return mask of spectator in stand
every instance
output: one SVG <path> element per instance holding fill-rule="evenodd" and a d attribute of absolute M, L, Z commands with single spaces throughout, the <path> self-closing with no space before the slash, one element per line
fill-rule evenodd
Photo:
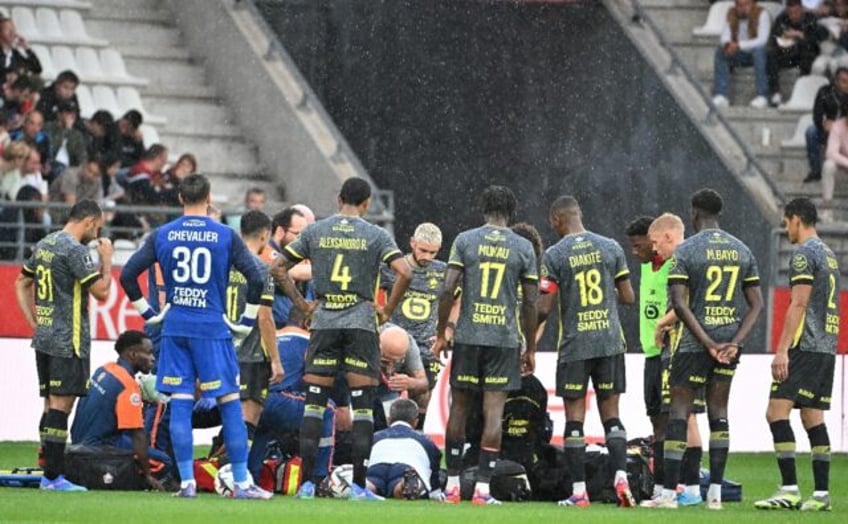
<path fill-rule="evenodd" d="M 776 107 L 782 103 L 779 81 L 779 70 L 798 66 L 801 76 L 809 75 L 813 62 L 818 55 L 820 50 L 819 43 L 827 38 L 828 32 L 826 28 L 818 23 L 816 15 L 809 11 L 805 11 L 800 0 L 786 0 L 785 8 L 777 17 L 772 26 L 767 48 L 767 70 L 771 105 Z"/>
<path fill-rule="evenodd" d="M 184 153 L 173 166 L 164 173 L 163 182 L 160 193 L 160 201 L 163 205 L 175 207 L 181 206 L 178 196 L 178 191 L 179 183 L 187 176 L 197 172 L 197 161 L 195 156 L 190 153 Z"/>
<path fill-rule="evenodd" d="M 92 152 L 96 152 L 102 156 L 116 156 L 120 162 L 119 140 L 117 126 L 111 114 L 105 110 L 98 110 L 91 117 L 83 123 L 83 128 L 87 150 Z"/>
<path fill-rule="evenodd" d="M 168 162 L 168 148 L 160 144 L 154 144 L 148 150 L 144 152 L 140 160 L 135 163 L 130 170 L 126 181 L 127 189 L 127 196 L 134 205 L 157 205 L 159 199 L 155 187 L 162 176 L 162 170 Z"/>
<path fill-rule="evenodd" d="M 44 224 L 45 208 L 41 207 L 26 208 L 12 207 L 5 207 L 0 214 L 0 243 L 0 260 L 27 260 L 31 255 L 31 247 L 46 235 Z M 17 193 L 15 201 L 21 202 L 42 201 L 41 193 L 32 186 L 23 185 Z M 23 251 L 19 252 L 17 244 L 21 239 L 25 244 Z M 17 245 L 9 245 L 13 242 Z"/>
<path fill-rule="evenodd" d="M 29 185 L 39 190 L 42 196 L 42 200 L 47 200 L 48 190 L 48 181 L 43 173 L 43 163 L 39 153 L 35 148 L 30 148 L 30 152 L 24 167 L 23 173 L 21 177 L 21 185 Z"/>
<path fill-rule="evenodd" d="M 118 120 L 117 125 L 119 137 L 119 145 L 121 160 L 121 167 L 127 167 L 134 166 L 144 156 L 145 148 L 142 135 L 140 131 L 140 126 L 143 122 L 143 118 L 140 112 L 136 110 L 131 110 L 126 113 Z"/>
<path fill-rule="evenodd" d="M 51 170 L 60 173 L 66 168 L 80 166 L 86 162 L 88 156 L 84 134 L 76 127 L 79 108 L 72 100 L 62 100 L 56 104 L 56 120 L 46 122 L 45 129 L 53 149 Z"/>
<path fill-rule="evenodd" d="M 116 154 L 112 153 L 101 156 L 100 168 L 103 192 L 103 196 L 108 205 L 109 200 L 113 204 L 125 195 L 125 190 L 117 181 L 117 175 L 120 169 L 120 160 Z"/>
<path fill-rule="evenodd" d="M 848 67 L 843 67 L 838 68 L 831 83 L 820 88 L 817 93 L 813 109 L 813 124 L 808 127 L 805 134 L 807 156 L 810 167 L 810 171 L 803 182 L 807 183 L 821 180 L 822 174 L 822 161 L 823 149 L 827 143 L 830 130 L 834 122 L 842 115 L 840 111 L 842 107 L 848 103 Z"/>
<path fill-rule="evenodd" d="M 81 200 L 87 199 L 99 202 L 103 201 L 103 192 L 101 174 L 100 157 L 92 156 L 81 166 L 68 168 L 49 185 L 49 201 L 54 202 L 60 202 L 72 205 Z M 67 210 L 55 208 L 51 210 L 54 223 L 64 223 L 67 217 Z"/>
<path fill-rule="evenodd" d="M 803 9 L 818 18 L 825 16 L 827 16 L 831 9 L 831 2 L 824 0 L 802 0 Z M 784 1 L 784 5 L 788 5 L 789 2 Z"/>
<path fill-rule="evenodd" d="M 771 28 L 771 18 L 769 12 L 758 5 L 756 0 L 735 0 L 735 6 L 728 10 L 727 20 L 721 34 L 720 45 L 716 50 L 714 58 L 714 94 L 713 103 L 719 107 L 726 107 L 729 103 L 729 81 L 732 67 L 754 67 L 755 77 L 756 97 L 749 103 L 753 108 L 767 108 L 769 94 L 767 72 L 766 45 Z"/>
<path fill-rule="evenodd" d="M 257 187 L 252 187 L 246 190 L 243 207 L 236 211 L 236 214 L 228 215 L 225 218 L 226 223 L 231 227 L 239 231 L 241 215 L 248 211 L 255 210 L 264 211 L 266 200 L 266 194 L 264 189 Z"/>
<path fill-rule="evenodd" d="M 4 150 L 0 162 L 0 199 L 5 200 L 13 200 L 13 199 L 21 185 L 22 171 L 29 156 L 30 148 L 22 142 L 11 142 Z"/>
<path fill-rule="evenodd" d="M 41 112 L 47 122 L 55 120 L 58 116 L 60 103 L 72 103 L 76 117 L 75 122 L 80 121 L 79 102 L 76 95 L 76 90 L 79 85 L 79 77 L 72 71 L 66 70 L 61 72 L 51 84 L 42 90 L 36 109 Z"/>
<path fill-rule="evenodd" d="M 10 72 L 18 75 L 25 74 L 39 75 L 43 71 L 39 59 L 29 46 L 25 38 L 17 33 L 14 22 L 10 18 L 0 15 L 0 50 L 2 62 L 0 66 L 0 81 L 5 82 Z"/>
<path fill-rule="evenodd" d="M 11 138 L 8 131 L 8 123 L 5 114 L 0 110 L 0 156 L 11 141 Z"/>
<path fill-rule="evenodd" d="M 837 174 L 843 175 L 848 173 L 848 116 L 848 106 L 843 104 L 840 109 L 840 117 L 835 120 L 831 127 L 827 142 L 825 161 L 822 170 L 822 202 L 820 216 L 824 221 L 830 221 L 834 218 L 832 213 L 835 178 Z"/>
<path fill-rule="evenodd" d="M 46 165 L 50 159 L 51 145 L 48 135 L 43 129 L 44 123 L 42 114 L 38 111 L 34 110 L 26 114 L 22 128 L 9 134 L 12 140 L 19 140 L 24 142 L 32 148 L 38 151 L 42 164 L 42 173 L 49 173 Z"/>
<path fill-rule="evenodd" d="M 8 123 L 7 126 L 9 130 L 17 130 L 22 126 L 24 118 L 31 103 L 32 97 L 37 91 L 36 86 L 37 84 L 33 78 L 28 76 L 20 76 L 12 82 L 6 84 L 3 88 L 3 98 L 2 111 Z"/>

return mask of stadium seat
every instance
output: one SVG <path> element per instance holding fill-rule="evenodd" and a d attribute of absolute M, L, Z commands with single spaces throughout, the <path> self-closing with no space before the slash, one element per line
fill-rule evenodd
<path fill-rule="evenodd" d="M 80 108 L 80 113 L 83 118 L 90 118 L 98 108 L 96 107 L 89 89 L 88 86 L 80 84 L 76 89 L 76 93 Z"/>
<path fill-rule="evenodd" d="M 808 75 L 797 78 L 790 99 L 778 108 L 781 111 L 811 111 L 813 107 L 816 93 L 821 86 L 825 85 L 829 82 L 826 77 L 817 75 Z"/>
<path fill-rule="evenodd" d="M 100 50 L 100 61 L 104 74 L 111 78 L 118 80 L 123 84 L 127 84 L 143 86 L 149 83 L 147 79 L 133 76 L 128 73 L 123 59 L 121 55 L 117 50 L 108 47 Z"/>
<path fill-rule="evenodd" d="M 710 6 L 706 22 L 703 26 L 693 29 L 692 33 L 696 36 L 708 37 L 713 36 L 719 36 L 727 17 L 727 13 L 734 3 L 733 1 L 717 1 Z"/>
<path fill-rule="evenodd" d="M 79 70 L 80 75 L 84 81 L 91 82 L 107 82 L 108 80 L 101 66 L 98 54 L 93 48 L 87 47 L 77 47 L 75 55 Z"/>
<path fill-rule="evenodd" d="M 95 108 L 98 110 L 102 109 L 108 111 L 114 116 L 116 120 L 122 116 L 123 114 L 115 96 L 114 90 L 110 87 L 102 85 L 95 85 L 92 89 L 92 96 Z"/>
<path fill-rule="evenodd" d="M 122 110 L 122 114 L 128 110 L 135 109 L 142 113 L 145 122 L 152 124 L 164 124 L 168 121 L 165 117 L 152 114 L 145 110 L 140 95 L 134 87 L 122 86 L 117 89 L 117 101 Z"/>
<path fill-rule="evenodd" d="M 38 8 L 36 11 L 36 22 L 41 41 L 55 43 L 63 43 L 67 41 L 66 37 L 63 32 L 57 15 L 54 9 L 46 8 Z"/>
<path fill-rule="evenodd" d="M 763 8 L 765 8 L 770 14 L 773 22 L 782 11 L 783 7 L 782 2 L 760 2 L 759 5 Z"/>
<path fill-rule="evenodd" d="M 79 74 L 80 70 L 73 52 L 68 46 L 52 46 L 52 56 L 54 65 L 58 71 L 70 70 Z"/>
<path fill-rule="evenodd" d="M 806 129 L 813 124 L 813 118 L 811 113 L 806 114 L 801 116 L 798 121 L 792 137 L 781 141 L 781 146 L 785 148 L 798 148 L 805 147 L 806 143 L 805 137 Z"/>
<path fill-rule="evenodd" d="M 26 7 L 14 7 L 11 12 L 11 18 L 13 19 L 17 31 L 26 38 L 31 41 L 42 41 L 41 35 L 37 26 L 35 17 L 32 10 Z"/>
<path fill-rule="evenodd" d="M 3 0 L 3 5 L 21 5 L 28 6 L 33 8 L 38 7 L 64 8 L 85 9 L 91 9 L 92 5 L 88 2 L 77 0 Z"/>
<path fill-rule="evenodd" d="M 108 43 L 105 40 L 92 38 L 86 31 L 81 15 L 76 10 L 63 9 L 60 14 L 61 26 L 63 33 L 68 40 L 81 45 L 104 46 Z"/>
<path fill-rule="evenodd" d="M 161 142 L 157 129 L 151 125 L 147 124 L 142 124 L 139 128 L 142 134 L 145 149 L 149 148 L 153 144 L 161 143 Z"/>
<path fill-rule="evenodd" d="M 49 48 L 45 46 L 37 44 L 33 44 L 31 48 L 38 58 L 42 68 L 42 77 L 47 80 L 51 80 L 56 77 L 57 73 L 59 72 L 54 65 Z"/>

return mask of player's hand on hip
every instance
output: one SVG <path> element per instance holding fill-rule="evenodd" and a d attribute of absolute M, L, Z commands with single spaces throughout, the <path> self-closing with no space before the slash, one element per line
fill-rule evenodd
<path fill-rule="evenodd" d="M 771 366 L 772 376 L 776 382 L 784 382 L 788 377 L 789 360 L 787 353 L 779 351 L 774 355 Z"/>
<path fill-rule="evenodd" d="M 156 326 L 162 323 L 171 306 L 167 302 L 159 313 L 153 316 L 146 320 L 146 324 L 150 326 Z"/>
<path fill-rule="evenodd" d="M 233 336 L 234 342 L 238 347 L 244 339 L 249 335 L 253 328 L 253 326 L 249 326 L 241 323 L 235 323 L 231 322 L 225 313 L 221 316 Z"/>
<path fill-rule="evenodd" d="M 285 372 L 280 361 L 271 361 L 271 375 L 269 381 L 270 384 L 277 384 L 282 382 L 285 376 Z"/>
<path fill-rule="evenodd" d="M 522 376 L 530 375 L 534 372 L 535 368 L 535 353 L 525 351 L 522 355 L 522 365 L 521 372 Z"/>
<path fill-rule="evenodd" d="M 96 250 L 101 260 L 106 259 L 111 260 L 114 250 L 113 246 L 110 239 L 103 237 L 97 239 L 98 244 Z"/>

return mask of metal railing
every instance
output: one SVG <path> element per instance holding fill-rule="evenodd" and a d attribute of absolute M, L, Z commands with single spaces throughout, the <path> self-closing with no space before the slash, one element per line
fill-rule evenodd
<path fill-rule="evenodd" d="M 669 54 L 670 60 L 669 66 L 665 73 L 671 76 L 678 71 L 682 72 L 687 81 L 697 92 L 707 107 L 707 113 L 702 124 L 711 126 L 718 122 L 730 136 L 745 157 L 746 165 L 742 176 L 758 176 L 764 181 L 771 191 L 774 197 L 781 205 L 786 203 L 786 198 L 783 192 L 772 177 L 759 161 L 748 144 L 740 135 L 735 128 L 713 103 L 712 98 L 697 78 L 681 58 L 672 44 L 668 41 L 651 16 L 642 6 L 640 0 L 630 0 L 633 11 L 632 22 L 648 27 L 662 48 Z"/>

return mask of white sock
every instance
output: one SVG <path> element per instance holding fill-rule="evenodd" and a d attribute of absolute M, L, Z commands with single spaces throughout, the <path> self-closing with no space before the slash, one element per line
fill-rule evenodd
<path fill-rule="evenodd" d="M 786 486 L 781 486 L 781 491 L 799 492 L 799 488 L 798 485 L 784 485 Z"/>
<path fill-rule="evenodd" d="M 691 496 L 700 496 L 701 491 L 700 490 L 700 486 L 698 485 L 687 485 L 685 488 L 686 493 Z"/>
<path fill-rule="evenodd" d="M 191 486 L 196 486 L 196 482 L 193 478 L 193 480 L 186 481 L 182 481 L 180 486 L 182 490 Z"/>
<path fill-rule="evenodd" d="M 446 491 L 449 491 L 455 488 L 459 488 L 460 484 L 460 478 L 457 474 L 457 476 L 448 476 L 446 486 Z"/>
<path fill-rule="evenodd" d="M 675 500 L 677 495 L 677 494 L 676 490 L 672 489 L 663 488 L 662 493 L 662 498 L 665 500 Z"/>
<path fill-rule="evenodd" d="M 814 497 L 825 497 L 829 495 L 829 492 L 827 491 L 814 491 L 813 494 Z"/>
<path fill-rule="evenodd" d="M 574 482 L 573 485 L 573 495 L 580 495 L 585 493 L 586 491 L 586 485 L 585 481 L 581 482 Z"/>
<path fill-rule="evenodd" d="M 710 484 L 707 495 L 707 499 L 711 501 L 721 501 L 721 484 Z"/>
<path fill-rule="evenodd" d="M 627 475 L 625 471 L 621 470 L 617 470 L 615 473 L 614 482 L 614 484 L 616 484 L 623 479 L 626 483 L 627 479 Z"/>
<path fill-rule="evenodd" d="M 484 496 L 488 495 L 490 492 L 490 487 L 489 483 L 477 482 L 475 485 L 475 493 Z"/>

